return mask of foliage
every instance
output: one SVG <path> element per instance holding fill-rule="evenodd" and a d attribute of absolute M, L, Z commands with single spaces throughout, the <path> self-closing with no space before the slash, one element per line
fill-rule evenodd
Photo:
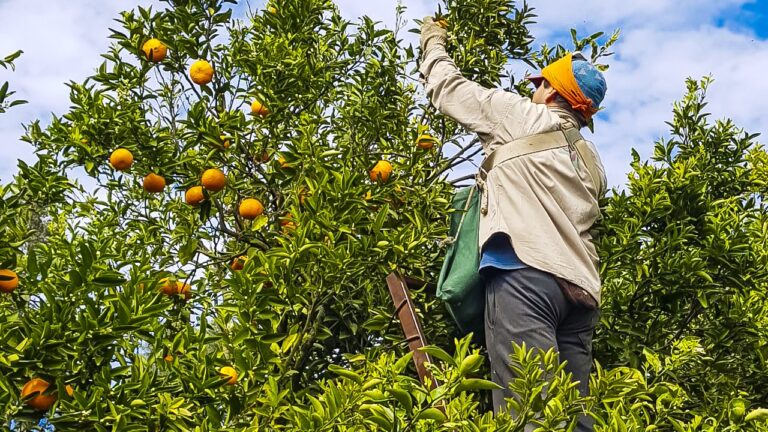
<path fill-rule="evenodd" d="M 651 162 L 642 162 L 635 151 L 627 190 L 615 193 L 606 202 L 600 245 L 605 298 L 603 324 L 597 342 L 600 358 L 609 365 L 625 364 L 638 368 L 646 361 L 651 376 L 676 382 L 690 395 L 684 407 L 692 411 L 707 410 L 714 406 L 725 407 L 734 400 L 744 399 L 748 404 L 758 405 L 766 403 L 768 384 L 765 372 L 768 356 L 768 312 L 763 301 L 768 283 L 766 240 L 768 216 L 763 198 L 766 191 L 764 177 L 756 174 L 765 170 L 765 149 L 754 142 L 756 135 L 746 133 L 727 119 L 710 124 L 705 111 L 705 94 L 710 78 L 687 81 L 688 94 L 675 105 L 670 137 L 657 141 Z"/>
<path fill-rule="evenodd" d="M 28 124 L 24 140 L 35 146 L 39 159 L 35 165 L 21 164 L 16 180 L 0 189 L 0 266 L 16 270 L 22 283 L 14 293 L 0 296 L 0 403 L 4 422 L 20 430 L 37 429 L 42 415 L 57 430 L 424 430 L 519 431 L 531 422 L 547 430 L 569 430 L 577 413 L 589 413 L 599 430 L 760 430 L 768 425 L 758 407 L 764 399 L 765 307 L 756 300 L 765 294 L 765 225 L 761 198 L 765 190 L 766 154 L 728 121 L 710 127 L 702 113 L 704 84 L 689 83 L 689 94 L 676 106 L 672 141 L 657 144 L 659 167 L 634 161 L 629 194 L 616 192 L 606 200 L 600 247 L 607 298 L 589 396 L 581 398 L 555 355 L 516 347 L 512 360 L 522 377 L 510 384 L 520 397 L 510 402 L 517 414 L 493 416 L 488 410 L 485 356 L 465 338 L 457 341 L 442 308 L 426 290 L 415 292 L 436 363 L 428 367 L 441 386 L 429 389 L 416 380 L 383 280 L 393 270 L 430 281 L 439 269 L 452 187 L 446 173 L 470 160 L 477 150 L 469 134 L 426 104 L 410 71 L 419 55 L 400 38 L 405 13 L 401 7 L 394 32 L 365 17 L 354 23 L 342 18 L 331 0 L 284 0 L 233 18 L 240 5 L 228 0 L 166 0 L 161 10 L 139 8 L 122 14 L 110 48 L 96 74 L 81 83 L 70 82 L 72 107 L 43 128 L 38 120 Z M 528 28 L 534 17 L 532 9 L 503 0 L 449 0 L 443 3 L 451 36 L 448 47 L 463 72 L 489 86 L 501 86 L 527 94 L 524 82 L 502 72 L 511 60 L 538 67 L 551 61 L 564 47 L 534 49 Z M 49 380 L 59 400 L 49 413 L 34 412 L 19 397 L 19 389 L 33 376 Z M 224 170 L 227 188 L 206 194 L 198 207 L 185 204 L 182 196 L 209 167 Z M 576 48 L 590 47 L 595 61 L 607 55 L 618 34 L 603 40 L 599 33 L 572 42 Z M 189 80 L 188 67 L 201 58 L 214 66 L 213 82 L 200 86 Z M 157 63 L 147 61 L 141 45 L 152 37 L 168 45 L 168 57 Z M 116 171 L 106 161 L 117 148 L 128 149 L 136 160 L 127 172 Z M 238 203 L 256 197 L 266 209 L 253 221 L 239 217 Z M 170 185 L 156 195 L 142 189 L 141 180 L 149 173 L 161 174 Z M 166 278 L 193 286 L 190 298 L 160 293 Z M 368 170 L 383 159 L 395 168 L 388 181 L 371 181 Z M 434 149 L 419 149 L 415 140 L 425 131 L 438 139 Z M 229 365 L 238 372 L 237 385 L 228 385 L 218 370 Z M 66 177 L 82 172 L 96 188 L 89 191 Z M 248 115 L 252 101 L 263 103 L 269 115 Z M 241 270 L 229 267 L 240 256 L 248 256 Z"/>
<path fill-rule="evenodd" d="M 26 103 L 28 101 L 22 100 L 8 100 L 16 91 L 9 91 L 9 84 L 6 80 L 0 87 L 0 114 L 6 113 L 9 108 Z M 15 64 L 12 62 L 17 59 L 24 51 L 19 50 L 11 54 L 0 60 L 0 67 L 15 70 Z"/>

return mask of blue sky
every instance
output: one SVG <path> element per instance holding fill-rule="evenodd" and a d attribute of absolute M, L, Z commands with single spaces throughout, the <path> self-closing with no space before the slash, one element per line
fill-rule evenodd
<path fill-rule="evenodd" d="M 557 43 L 572 26 L 584 34 L 621 28 L 622 36 L 610 61 L 611 67 L 606 73 L 608 92 L 603 105 L 606 109 L 597 116 L 595 134 L 590 136 L 600 152 L 611 186 L 621 187 L 626 181 L 632 147 L 646 159 L 652 152 L 653 142 L 667 133 L 665 122 L 671 118 L 672 103 L 683 95 L 685 78 L 711 74 L 716 79 L 709 93 L 709 109 L 714 118 L 731 117 L 740 126 L 751 132 L 768 133 L 768 80 L 760 79 L 768 68 L 768 0 L 644 0 L 640 2 L 581 0 L 577 8 L 571 0 L 528 0 L 540 16 L 532 31 L 539 42 Z M 0 82 L 10 80 L 19 97 L 31 102 L 0 116 L 0 183 L 6 183 L 16 172 L 16 158 L 34 161 L 31 147 L 17 139 L 23 134 L 22 124 L 37 119 L 47 125 L 52 113 L 65 113 L 68 106 L 68 90 L 64 84 L 70 80 L 80 81 L 92 73 L 101 61 L 99 55 L 108 48 L 108 31 L 121 10 L 151 4 L 153 0 L 94 0 L 44 1 L 46 7 L 29 7 L 29 0 L 0 0 L 0 56 L 22 48 L 26 53 L 18 60 L 16 73 L 0 69 Z M 343 14 L 350 18 L 366 14 L 392 28 L 397 0 L 336 0 Z M 417 19 L 436 11 L 437 1 L 400 0 L 407 8 L 406 19 Z M 250 1 L 255 8 L 263 7 L 263 1 Z M 415 35 L 404 33 L 408 41 L 415 42 Z"/>
<path fill-rule="evenodd" d="M 741 8 L 734 10 L 732 14 L 727 14 L 721 19 L 716 21 L 720 25 L 734 25 L 738 28 L 748 29 L 754 32 L 756 36 L 763 39 L 768 38 L 768 22 L 765 21 L 768 19 L 768 1 L 764 0 L 745 5 Z"/>

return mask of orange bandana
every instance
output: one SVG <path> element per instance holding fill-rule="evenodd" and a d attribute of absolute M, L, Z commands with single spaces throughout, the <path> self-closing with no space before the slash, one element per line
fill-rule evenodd
<path fill-rule="evenodd" d="M 583 114 L 588 122 L 598 110 L 593 107 L 593 101 L 584 95 L 577 83 L 573 73 L 572 62 L 572 54 L 569 53 L 562 58 L 552 63 L 543 69 L 541 74 L 559 94 L 565 98 L 575 110 Z"/>

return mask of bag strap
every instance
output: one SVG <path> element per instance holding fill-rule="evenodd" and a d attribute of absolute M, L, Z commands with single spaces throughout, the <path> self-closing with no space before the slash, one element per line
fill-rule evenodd
<path fill-rule="evenodd" d="M 601 178 L 598 168 L 598 164 L 592 153 L 586 147 L 586 141 L 577 127 L 570 124 L 561 123 L 558 130 L 532 135 L 515 140 L 498 147 L 483 160 L 478 175 L 478 184 L 483 185 L 489 172 L 496 166 L 508 160 L 525 155 L 567 146 L 576 151 L 586 168 L 593 183 L 598 190 L 602 190 L 602 185 L 597 182 Z"/>
<path fill-rule="evenodd" d="M 487 174 L 496 166 L 508 160 L 525 155 L 547 150 L 563 147 L 569 144 L 563 141 L 563 131 L 559 128 L 558 130 L 532 135 L 514 140 L 498 147 L 487 156 L 482 163 L 478 175 L 483 181 L 487 178 Z"/>
<path fill-rule="evenodd" d="M 449 245 L 457 241 L 459 237 L 464 221 L 466 214 L 468 213 L 472 203 L 472 199 L 477 191 L 477 185 L 472 185 L 468 197 L 461 215 L 455 236 L 451 237 L 447 237 L 443 242 L 443 244 Z"/>

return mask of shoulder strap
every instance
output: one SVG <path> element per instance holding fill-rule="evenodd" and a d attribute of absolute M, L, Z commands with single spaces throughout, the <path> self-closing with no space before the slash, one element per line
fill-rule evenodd
<path fill-rule="evenodd" d="M 565 126 L 562 130 L 570 146 L 575 149 L 580 159 L 584 164 L 593 183 L 597 189 L 598 197 L 603 194 L 606 185 L 604 185 L 602 180 L 603 178 L 598 169 L 598 162 L 591 151 L 587 147 L 587 142 L 583 137 L 578 129 L 572 126 Z"/>
<path fill-rule="evenodd" d="M 558 130 L 532 135 L 514 140 L 498 147 L 493 151 L 484 159 L 480 168 L 479 175 L 482 180 L 486 178 L 488 173 L 496 166 L 508 160 L 525 155 L 547 150 L 563 147 L 569 145 L 565 140 L 562 132 L 559 128 Z"/>
<path fill-rule="evenodd" d="M 568 146 L 576 151 L 579 157 L 583 162 L 593 183 L 600 192 L 603 188 L 597 162 L 591 152 L 586 149 L 586 142 L 578 128 L 568 124 L 561 124 L 559 130 L 532 135 L 518 139 L 500 146 L 488 155 L 483 161 L 478 174 L 479 182 L 484 183 L 488 173 L 496 166 L 508 160 L 525 155 L 547 150 Z"/>

